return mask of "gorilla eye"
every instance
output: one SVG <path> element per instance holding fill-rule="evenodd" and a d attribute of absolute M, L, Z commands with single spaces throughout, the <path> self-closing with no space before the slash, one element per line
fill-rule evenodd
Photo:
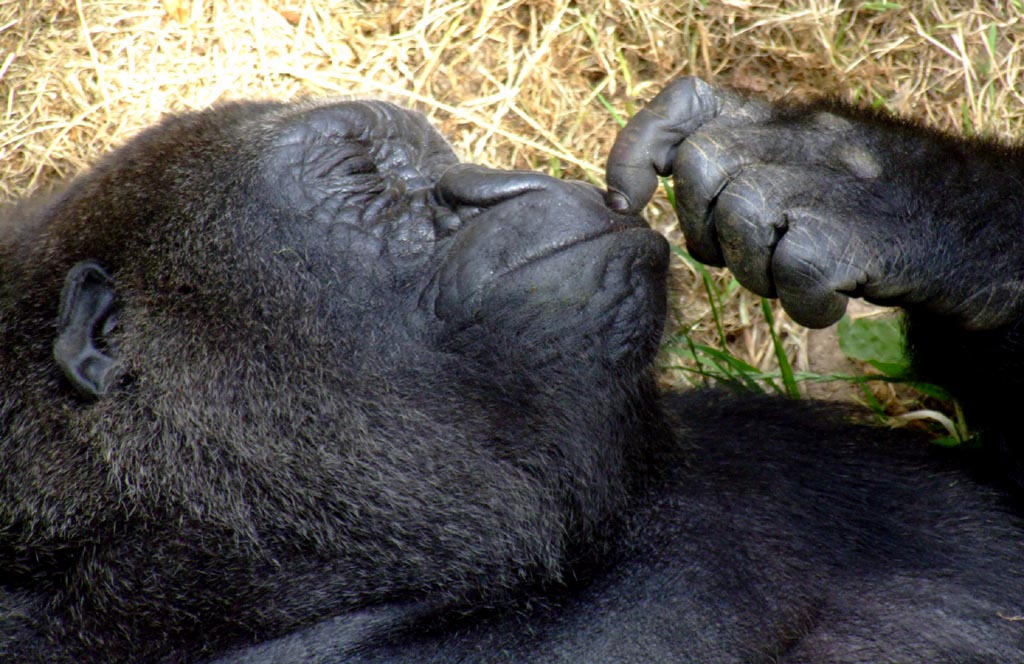
<path fill-rule="evenodd" d="M 303 164 L 315 170 L 309 175 L 318 179 L 331 178 L 341 178 L 354 175 L 366 175 L 378 173 L 377 166 L 370 152 L 370 146 L 361 141 L 337 141 L 327 145 L 319 146 L 315 149 L 316 153 L 308 154 Z"/>

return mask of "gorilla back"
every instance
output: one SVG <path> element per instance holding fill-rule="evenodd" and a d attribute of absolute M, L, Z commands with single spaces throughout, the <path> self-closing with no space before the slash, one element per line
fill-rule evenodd
<path fill-rule="evenodd" d="M 169 119 L 138 137 L 45 204 L 19 209 L 2 228 L 0 454 L 0 556 L 4 557 L 0 651 L 16 661 L 179 662 L 225 656 L 243 661 L 548 661 L 731 661 L 789 657 L 795 661 L 1024 656 L 1022 530 L 1001 496 L 909 439 L 844 423 L 819 407 L 703 394 L 658 396 L 650 370 L 664 318 L 667 244 L 635 215 L 610 211 L 594 187 L 462 164 L 421 116 L 380 102 L 238 104 Z"/>

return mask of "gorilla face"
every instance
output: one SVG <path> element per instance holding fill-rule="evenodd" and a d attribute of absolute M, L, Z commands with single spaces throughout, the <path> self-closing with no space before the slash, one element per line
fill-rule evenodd
<path fill-rule="evenodd" d="M 0 374 L 9 377 L 0 420 L 6 427 L 0 551 L 29 570 L 42 559 L 63 560 L 58 604 L 104 606 L 87 617 L 101 625 L 122 625 L 129 640 L 167 649 L 178 631 L 213 622 L 269 636 L 333 610 L 396 594 L 430 593 L 434 602 L 505 592 L 524 583 L 560 579 L 569 558 L 609 520 L 624 497 L 629 456 L 660 422 L 649 369 L 663 320 L 667 243 L 637 217 L 609 211 L 594 187 L 538 175 L 462 165 L 423 117 L 382 102 L 240 104 L 170 119 L 136 138 L 77 181 L 2 246 Z M 53 327 L 62 283 L 61 324 L 85 321 L 69 344 L 58 343 L 58 359 L 93 358 L 79 386 L 93 398 L 75 396 L 53 361 Z M 601 408 L 579 407 L 582 394 Z M 99 267 L 70 270 L 82 260 Z"/>
<path fill-rule="evenodd" d="M 401 308 L 410 315 L 398 328 L 428 328 L 450 349 L 469 353 L 482 339 L 492 341 L 485 355 L 524 345 L 535 360 L 592 361 L 647 363 L 655 350 L 663 312 L 662 286 L 667 262 L 667 243 L 637 216 L 618 215 L 606 208 L 598 189 L 529 172 L 505 172 L 457 163 L 448 146 L 419 116 L 383 103 L 356 102 L 304 110 L 284 119 L 261 165 L 268 207 L 285 213 L 278 226 L 299 228 L 305 252 L 319 253 L 316 244 L 328 248 L 327 265 L 359 266 L 361 273 L 345 275 L 344 281 L 362 302 L 415 297 Z"/>
<path fill-rule="evenodd" d="M 505 172 L 459 163 L 447 144 L 420 115 L 380 102 L 345 102 L 326 105 L 243 105 L 177 118 L 144 134 L 70 189 L 57 206 L 52 240 L 76 240 L 43 251 L 97 261 L 114 274 L 124 324 L 151 328 L 136 338 L 183 344 L 174 357 L 189 365 L 199 343 L 215 358 L 242 339 L 258 339 L 269 357 L 283 357 L 291 366 L 313 362 L 339 378 L 360 370 L 422 363 L 425 353 L 453 353 L 491 367 L 519 363 L 523 375 L 548 365 L 598 381 L 612 364 L 626 370 L 628 383 L 644 372 L 656 349 L 663 317 L 667 243 L 637 216 L 610 212 L 596 188 L 527 172 Z M 162 368 L 155 374 L 151 358 L 168 354 L 150 347 L 132 348 L 114 334 L 109 342 L 118 346 L 125 380 L 169 380 Z M 366 383 L 366 372 L 343 382 Z M 249 365 L 247 348 L 234 361 Z"/>

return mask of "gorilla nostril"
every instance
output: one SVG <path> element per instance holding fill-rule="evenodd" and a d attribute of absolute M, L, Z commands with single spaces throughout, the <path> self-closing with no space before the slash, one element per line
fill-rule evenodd
<path fill-rule="evenodd" d="M 416 193 L 424 195 L 424 207 L 431 209 L 431 217 L 437 238 L 450 236 L 459 230 L 465 221 L 480 213 L 480 208 L 452 204 L 444 199 L 437 186 Z"/>
<path fill-rule="evenodd" d="M 462 207 L 485 207 L 497 204 L 528 192 L 545 190 L 560 181 L 539 173 L 524 171 L 506 171 L 488 168 L 472 164 L 457 164 L 446 170 L 436 185 L 437 198 L 444 204 L 454 209 Z"/>
<path fill-rule="evenodd" d="M 628 198 L 622 193 L 610 188 L 605 197 L 605 202 L 609 209 L 618 212 L 624 212 L 628 211 L 630 206 Z"/>
<path fill-rule="evenodd" d="M 434 224 L 438 237 L 444 237 L 450 235 L 458 230 L 462 224 L 462 220 L 461 215 L 456 212 L 436 212 L 434 218 Z"/>

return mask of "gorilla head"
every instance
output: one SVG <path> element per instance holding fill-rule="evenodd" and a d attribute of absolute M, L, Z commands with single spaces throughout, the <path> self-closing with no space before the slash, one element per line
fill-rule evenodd
<path fill-rule="evenodd" d="M 667 243 L 637 217 L 609 211 L 596 188 L 537 175 L 461 165 L 444 140 L 418 115 L 378 101 L 326 104 L 240 104 L 170 119 L 136 138 L 46 204 L 3 223 L 0 290 L 0 436 L 4 465 L 0 511 L 0 551 L 8 565 L 6 605 L 22 592 L 50 608 L 34 627 L 45 641 L 69 640 L 126 660 L 172 654 L 197 633 L 212 651 L 242 634 L 268 636 L 328 612 L 386 597 L 427 595 L 439 602 L 459 602 L 471 595 L 496 598 L 515 585 L 554 581 L 608 523 L 625 491 L 631 455 L 659 426 L 649 369 L 663 319 Z"/>

